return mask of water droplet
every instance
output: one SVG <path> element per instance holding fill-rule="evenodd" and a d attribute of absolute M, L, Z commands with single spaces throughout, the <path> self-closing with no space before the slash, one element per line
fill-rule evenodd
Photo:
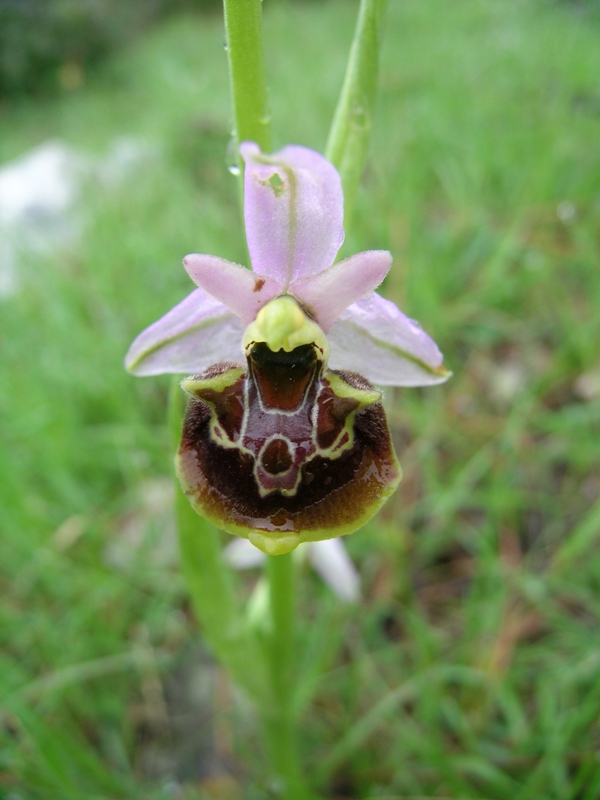
<path fill-rule="evenodd" d="M 361 107 L 356 107 L 352 113 L 352 125 L 357 129 L 363 131 L 368 130 L 371 126 L 371 120 L 369 112 L 365 109 Z"/>
<path fill-rule="evenodd" d="M 227 146 L 225 155 L 228 171 L 236 177 L 240 175 L 240 169 L 238 149 L 237 140 L 234 134 L 232 135 Z"/>

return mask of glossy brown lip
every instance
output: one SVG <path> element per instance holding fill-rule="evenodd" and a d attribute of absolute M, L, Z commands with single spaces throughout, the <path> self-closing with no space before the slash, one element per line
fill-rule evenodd
<path fill-rule="evenodd" d="M 263 345 L 254 347 L 245 372 L 235 364 L 219 364 L 185 382 L 190 397 L 178 457 L 178 472 L 183 488 L 195 509 L 225 530 L 242 535 L 252 531 L 305 533 L 310 538 L 327 538 L 356 529 L 377 510 L 401 478 L 383 409 L 372 386 L 356 373 L 327 371 L 309 344 L 289 353 L 273 353 Z"/>

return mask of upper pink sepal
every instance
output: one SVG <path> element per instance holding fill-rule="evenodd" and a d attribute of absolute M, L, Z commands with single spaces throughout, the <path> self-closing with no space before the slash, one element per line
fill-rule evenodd
<path fill-rule="evenodd" d="M 245 162 L 245 203 L 244 208 L 247 242 L 254 271 L 277 281 L 284 293 L 296 279 L 319 273 L 333 263 L 344 238 L 343 221 L 343 195 L 340 177 L 333 165 L 317 152 L 298 146 L 288 146 L 272 155 L 262 155 L 256 143 L 246 142 L 240 146 L 240 152 Z"/>
<path fill-rule="evenodd" d="M 244 328 L 241 322 L 227 307 L 200 289 L 196 289 L 181 302 L 140 334 L 133 342 L 125 359 L 125 366 L 132 373 L 140 376 L 167 373 L 200 373 L 215 363 L 224 361 L 239 362 L 243 359 L 241 343 Z"/>
<path fill-rule="evenodd" d="M 328 332 L 335 320 L 353 303 L 369 294 L 381 283 L 391 266 L 392 256 L 388 251 L 373 250 L 359 253 L 333 265 L 317 275 L 296 280 L 290 287 L 291 293 L 300 300 L 325 332 Z"/>
<path fill-rule="evenodd" d="M 230 309 L 246 326 L 254 320 L 261 307 L 280 293 L 279 284 L 271 278 L 262 276 L 230 261 L 210 255 L 191 254 L 184 258 L 183 263 L 192 280 L 199 286 Z"/>
<path fill-rule="evenodd" d="M 443 365 L 443 356 L 435 343 L 416 322 L 405 316 L 393 303 L 374 293 L 350 306 L 332 326 L 328 336 L 331 347 L 330 368 L 356 371 L 377 385 L 422 386 L 444 382 L 451 374 Z"/>
<path fill-rule="evenodd" d="M 333 263 L 343 240 L 343 196 L 340 178 L 335 167 L 317 152 L 298 146 L 288 146 L 272 155 L 262 155 L 256 143 L 244 142 L 239 149 L 245 162 L 245 223 L 253 271 L 215 256 L 191 254 L 184 261 L 187 271 L 200 288 L 136 338 L 126 358 L 126 367 L 135 374 L 146 375 L 167 372 L 200 372 L 215 363 L 241 360 L 243 331 L 272 298 L 291 293 L 328 335 L 331 348 L 330 368 L 355 371 L 377 385 L 418 386 L 443 382 L 451 374 L 443 366 L 441 353 L 431 338 L 395 306 L 372 291 L 384 278 L 392 262 L 388 251 L 365 251 L 338 263 Z"/>

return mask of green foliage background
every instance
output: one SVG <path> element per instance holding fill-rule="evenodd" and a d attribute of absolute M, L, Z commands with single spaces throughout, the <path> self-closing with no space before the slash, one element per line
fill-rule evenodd
<path fill-rule="evenodd" d="M 301 678 L 307 700 L 302 729 L 303 756 L 325 796 L 340 798 L 470 798 L 484 800 L 595 800 L 600 794 L 600 456 L 600 282 L 598 278 L 600 235 L 600 27 L 592 7 L 527 0 L 390 0 L 379 107 L 370 162 L 344 252 L 388 247 L 396 259 L 383 291 L 437 339 L 455 376 L 446 385 L 426 390 L 387 391 L 386 400 L 405 477 L 397 494 L 373 523 L 346 541 L 363 577 L 364 603 L 343 609 L 307 569 L 302 583 Z M 234 180 L 227 170 L 229 103 L 221 19 L 187 15 L 164 23 L 85 77 L 80 90 L 0 108 L 0 158 L 4 161 L 53 136 L 100 155 L 119 134 L 137 135 L 155 146 L 157 156 L 117 189 L 89 183 L 84 204 L 91 220 L 81 243 L 50 258 L 31 258 L 19 277 L 22 290 L 1 302 L 0 417 L 1 422 L 0 797 L 13 800 L 265 797 L 265 772 L 252 713 L 209 658 L 190 613 L 173 546 L 170 516 L 171 462 L 165 419 L 168 378 L 135 380 L 122 371 L 122 358 L 132 337 L 191 290 L 180 260 L 187 252 L 205 252 L 244 262 L 244 243 Z M 292 141 L 323 149 L 344 69 L 356 8 L 347 1 L 301 5 L 266 2 L 265 33 L 275 145 Z M 244 594 L 254 577 L 239 581 Z"/>
<path fill-rule="evenodd" d="M 97 62 L 114 50 L 126 44 L 150 24 L 160 18 L 184 8 L 200 8 L 218 10 L 219 0 L 112 0 L 3 0 L 0 4 L 0 96 L 17 96 L 21 93 L 55 89 L 62 84 L 78 80 L 74 72 Z"/>

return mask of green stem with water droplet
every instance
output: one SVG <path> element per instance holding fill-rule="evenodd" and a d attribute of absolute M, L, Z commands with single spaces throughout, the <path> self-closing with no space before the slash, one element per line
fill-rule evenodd
<path fill-rule="evenodd" d="M 198 519 L 181 494 L 177 503 L 177 517 L 183 565 L 195 606 L 206 636 L 216 653 L 230 670 L 235 681 L 246 689 L 255 702 L 262 721 L 273 773 L 286 800 L 309 800 L 313 797 L 303 778 L 296 742 L 292 673 L 294 646 L 295 599 L 291 556 L 267 557 L 267 574 L 269 585 L 269 617 L 264 636 L 258 636 L 241 615 L 235 621 L 236 605 L 230 581 L 222 561 L 216 531 L 204 521 Z M 248 140 L 255 142 L 267 153 L 271 147 L 262 37 L 261 0 L 224 0 L 225 22 L 234 118 L 234 136 L 237 153 L 239 143 Z M 171 401 L 173 428 L 180 435 L 181 403 L 174 394 Z M 240 162 L 240 186 L 243 186 L 243 166 Z M 180 392 L 178 385 L 173 391 Z"/>
<path fill-rule="evenodd" d="M 261 0 L 224 0 L 224 13 L 227 51 L 228 57 L 234 121 L 234 137 L 237 153 L 239 144 L 244 141 L 255 141 L 265 153 L 271 151 L 270 117 L 267 94 L 262 29 L 262 15 Z M 244 171 L 240 161 L 240 177 Z"/>

